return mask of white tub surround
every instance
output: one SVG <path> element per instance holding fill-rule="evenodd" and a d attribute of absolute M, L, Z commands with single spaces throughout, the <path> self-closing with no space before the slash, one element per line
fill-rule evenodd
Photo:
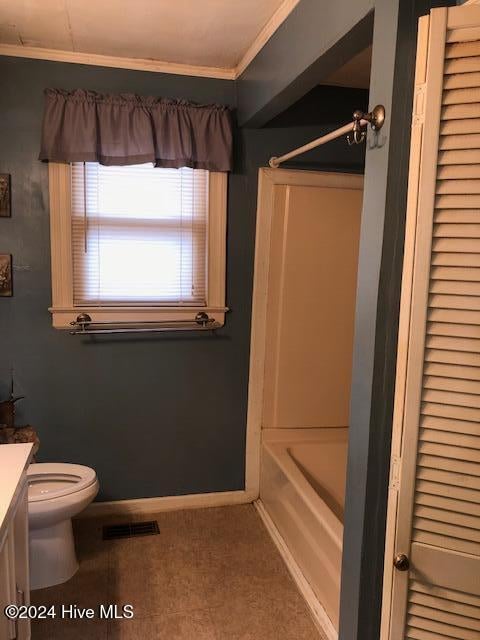
<path fill-rule="evenodd" d="M 4 607 L 10 604 L 20 605 L 29 604 L 28 520 L 27 506 L 27 481 L 26 472 L 32 456 L 33 444 L 12 444 L 0 446 L 0 630 L 0 638 L 16 638 L 16 640 L 28 640 L 30 636 L 30 624 L 28 620 L 10 621 L 3 614 Z"/>
<path fill-rule="evenodd" d="M 261 501 L 331 622 L 334 629 L 338 630 L 339 601 L 342 557 L 343 516 L 348 428 L 316 428 L 312 429 L 285 429 L 263 430 L 263 438 L 260 493 Z"/>

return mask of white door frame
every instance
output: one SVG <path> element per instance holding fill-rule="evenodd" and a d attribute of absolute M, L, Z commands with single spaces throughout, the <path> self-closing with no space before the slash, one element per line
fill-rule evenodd
<path fill-rule="evenodd" d="M 429 174 L 431 187 L 427 194 L 425 189 L 420 194 L 419 176 L 422 159 L 422 143 L 425 118 L 425 90 L 429 35 L 430 18 L 427 14 L 419 19 L 418 27 L 414 99 L 412 118 L 404 251 L 399 321 L 397 356 L 391 451 L 386 526 L 380 640 L 389 640 L 391 631 L 392 616 L 394 572 L 393 561 L 396 545 L 400 476 L 404 443 L 404 424 L 407 388 L 407 367 L 412 348 L 410 341 L 413 322 L 411 312 L 426 308 L 427 303 L 424 298 L 414 309 L 413 299 L 415 258 L 419 239 L 417 233 L 419 201 L 430 196 L 432 212 L 436 174 L 436 163 L 432 162 L 425 172 Z M 430 250 L 424 250 L 422 269 L 429 269 L 430 261 Z M 416 359 L 423 355 L 423 342 L 414 349 Z M 443 52 L 436 57 L 443 63 Z M 416 435 L 410 446 L 416 446 Z M 432 143 L 437 145 L 438 133 Z M 414 462 L 417 456 L 410 452 Z M 437 157 L 434 150 L 431 157 Z M 419 337 L 418 331 L 413 336 Z M 417 381 L 418 389 L 421 384 Z M 428 294 L 424 291 L 425 298 Z"/>
<path fill-rule="evenodd" d="M 252 310 L 248 399 L 246 443 L 246 492 L 255 499 L 259 497 L 261 437 L 263 406 L 263 388 L 265 361 L 265 348 L 267 328 L 267 298 L 270 251 L 270 238 L 275 187 L 279 185 L 290 186 L 307 186 L 352 189 L 363 189 L 363 175 L 354 174 L 282 169 L 259 168 L 254 273 L 254 281 L 252 301 Z"/>

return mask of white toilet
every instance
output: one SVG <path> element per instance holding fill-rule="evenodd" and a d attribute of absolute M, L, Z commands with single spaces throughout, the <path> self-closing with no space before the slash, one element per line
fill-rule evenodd
<path fill-rule="evenodd" d="M 74 464 L 54 463 L 31 464 L 27 472 L 28 484 L 28 503 L 30 538 L 30 567 L 31 589 L 43 588 L 62 583 L 70 579 L 79 568 L 75 552 L 71 519 L 89 505 L 98 493 L 99 485 L 95 471 L 88 467 Z"/>

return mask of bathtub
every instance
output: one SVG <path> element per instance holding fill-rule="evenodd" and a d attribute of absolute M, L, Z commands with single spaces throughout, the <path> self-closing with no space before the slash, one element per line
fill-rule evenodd
<path fill-rule="evenodd" d="M 348 432 L 346 428 L 285 429 L 264 430 L 262 436 L 262 453 L 260 491 L 260 500 L 335 628 L 338 632 L 339 603 L 342 553 L 343 522 Z"/>

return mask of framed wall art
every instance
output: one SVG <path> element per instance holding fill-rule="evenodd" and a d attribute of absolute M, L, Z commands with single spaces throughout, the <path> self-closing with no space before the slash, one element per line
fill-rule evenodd
<path fill-rule="evenodd" d="M 12 256 L 9 254 L 0 254 L 0 297 L 11 297 L 13 294 L 12 271 Z"/>
<path fill-rule="evenodd" d="M 10 174 L 4 174 L 0 173 L 0 217 L 11 217 L 11 178 Z"/>

